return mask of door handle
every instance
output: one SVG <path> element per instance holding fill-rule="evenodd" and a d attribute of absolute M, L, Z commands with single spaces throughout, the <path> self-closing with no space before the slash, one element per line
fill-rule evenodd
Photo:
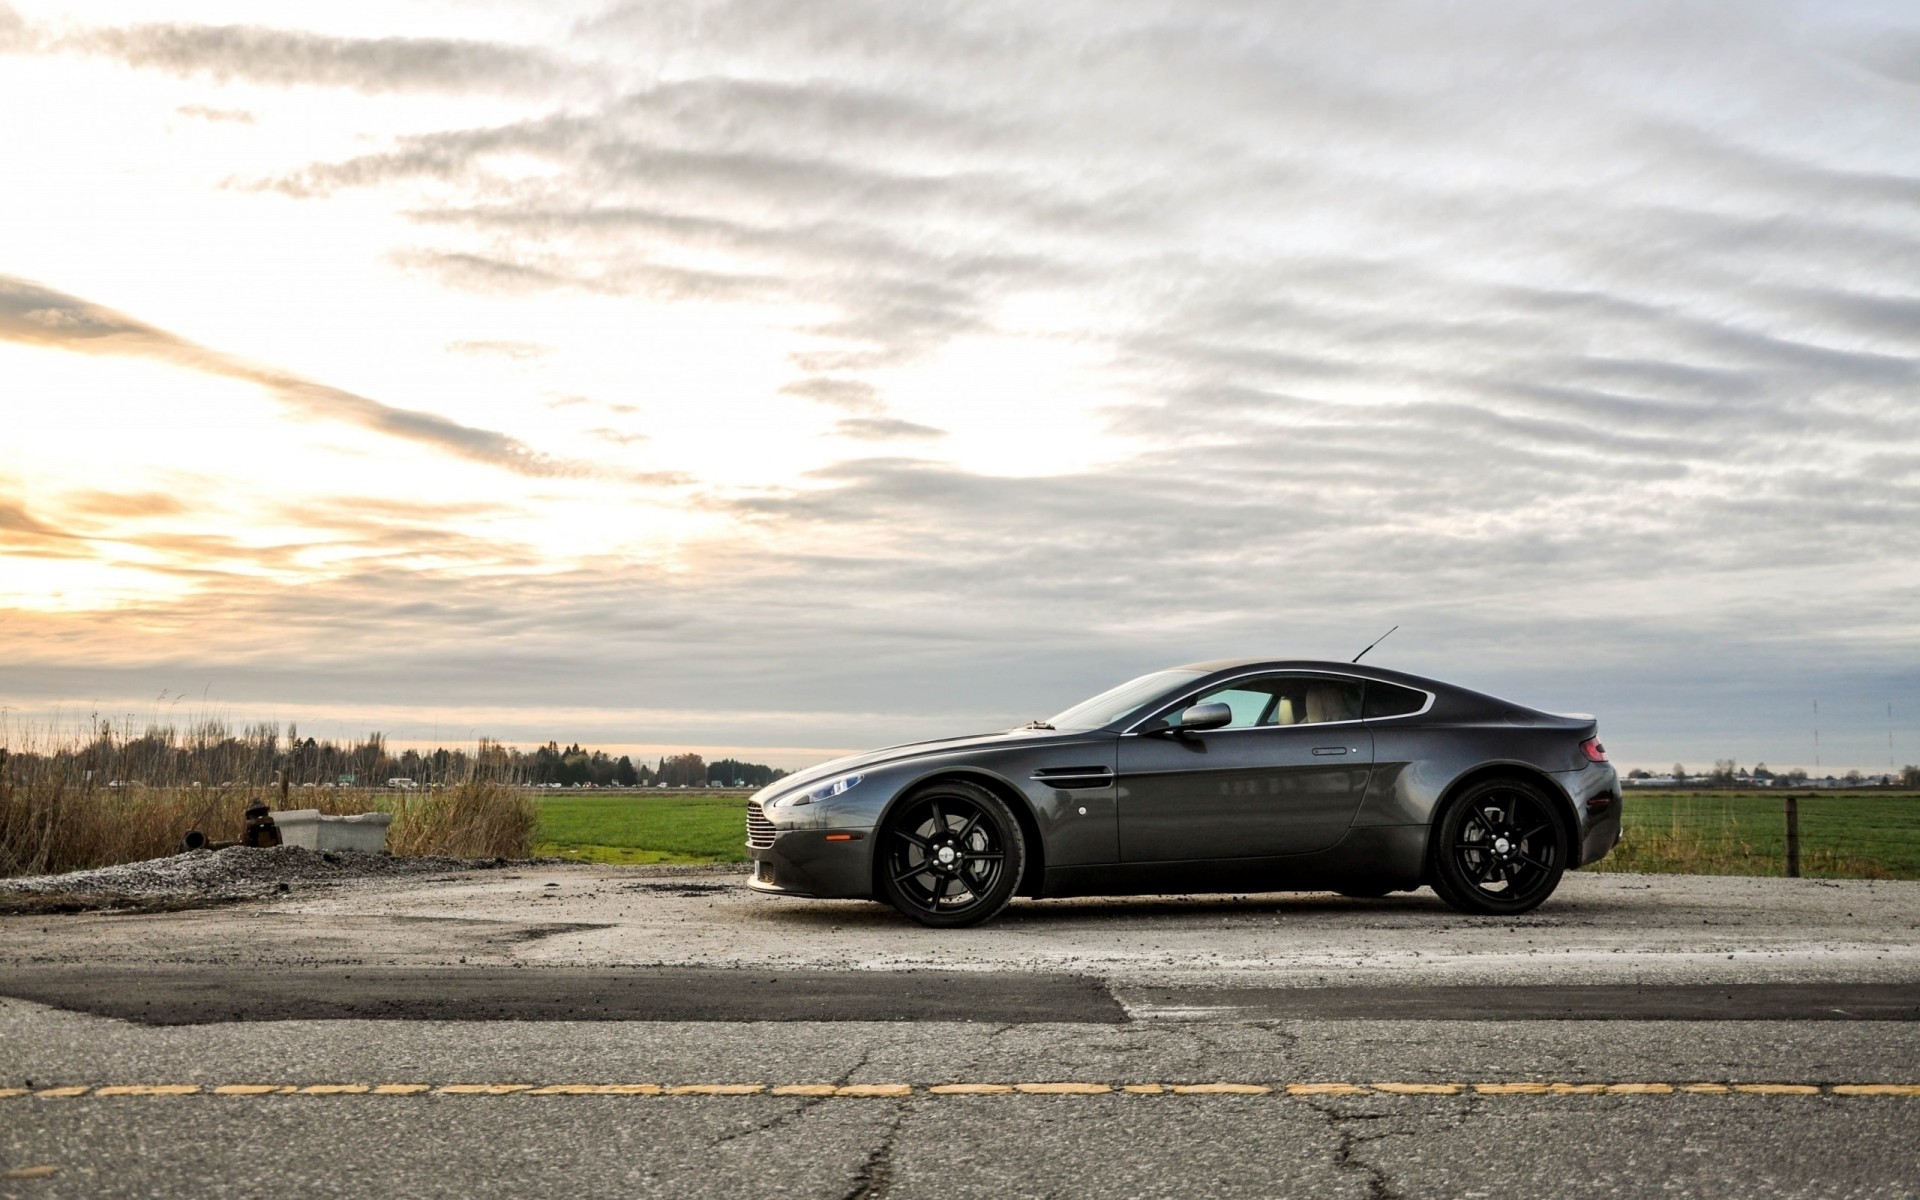
<path fill-rule="evenodd" d="M 1348 753 L 1348 748 L 1343 746 L 1334 746 L 1330 747 L 1315 747 L 1312 752 L 1315 756 L 1343 755 Z"/>

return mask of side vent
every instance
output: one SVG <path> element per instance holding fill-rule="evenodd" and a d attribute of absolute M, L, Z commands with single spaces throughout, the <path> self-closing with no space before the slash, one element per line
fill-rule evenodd
<path fill-rule="evenodd" d="M 1095 765 L 1036 769 L 1030 776 L 1033 781 L 1052 787 L 1065 790 L 1099 789 L 1113 786 L 1114 774 L 1110 767 Z"/>

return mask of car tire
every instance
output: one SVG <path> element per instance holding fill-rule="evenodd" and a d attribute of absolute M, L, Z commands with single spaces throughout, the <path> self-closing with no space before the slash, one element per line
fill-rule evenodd
<path fill-rule="evenodd" d="M 1559 803 L 1541 787 L 1523 779 L 1502 777 L 1478 782 L 1448 802 L 1435 826 L 1429 847 L 1432 888 L 1452 909 L 1472 915 L 1513 916 L 1533 910 L 1553 893 L 1564 873 L 1569 856 L 1566 818 Z"/>
<path fill-rule="evenodd" d="M 927 784 L 897 802 L 880 827 L 875 854 L 880 894 L 902 914 L 933 929 L 973 926 L 996 916 L 1011 902 L 1026 865 L 1026 849 L 1021 827 L 1006 804 L 988 789 L 964 781 L 950 780 Z"/>

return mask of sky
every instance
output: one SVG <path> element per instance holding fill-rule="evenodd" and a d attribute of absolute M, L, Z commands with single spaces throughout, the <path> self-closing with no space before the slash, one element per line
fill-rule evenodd
<path fill-rule="evenodd" d="M 1920 760 L 1920 8 L 1866 3 L 1013 3 L 737 0 L 0 4 L 0 717 L 17 731 L 90 719 L 280 721 L 329 737 L 383 730 L 394 744 L 575 741 L 648 753 L 684 748 L 797 767 L 848 749 L 1014 725 L 1155 667 L 1232 655 L 1346 659 L 1397 623 L 1369 660 L 1559 711 L 1591 711 L 1621 765 L 1816 765 L 1832 770 Z"/>

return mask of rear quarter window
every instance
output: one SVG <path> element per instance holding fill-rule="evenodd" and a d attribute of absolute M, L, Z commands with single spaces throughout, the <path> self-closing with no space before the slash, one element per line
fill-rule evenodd
<path fill-rule="evenodd" d="M 1365 688 L 1363 715 L 1365 719 L 1373 719 L 1400 716 L 1418 712 L 1426 705 L 1427 693 L 1413 689 L 1376 681 L 1367 681 Z"/>

